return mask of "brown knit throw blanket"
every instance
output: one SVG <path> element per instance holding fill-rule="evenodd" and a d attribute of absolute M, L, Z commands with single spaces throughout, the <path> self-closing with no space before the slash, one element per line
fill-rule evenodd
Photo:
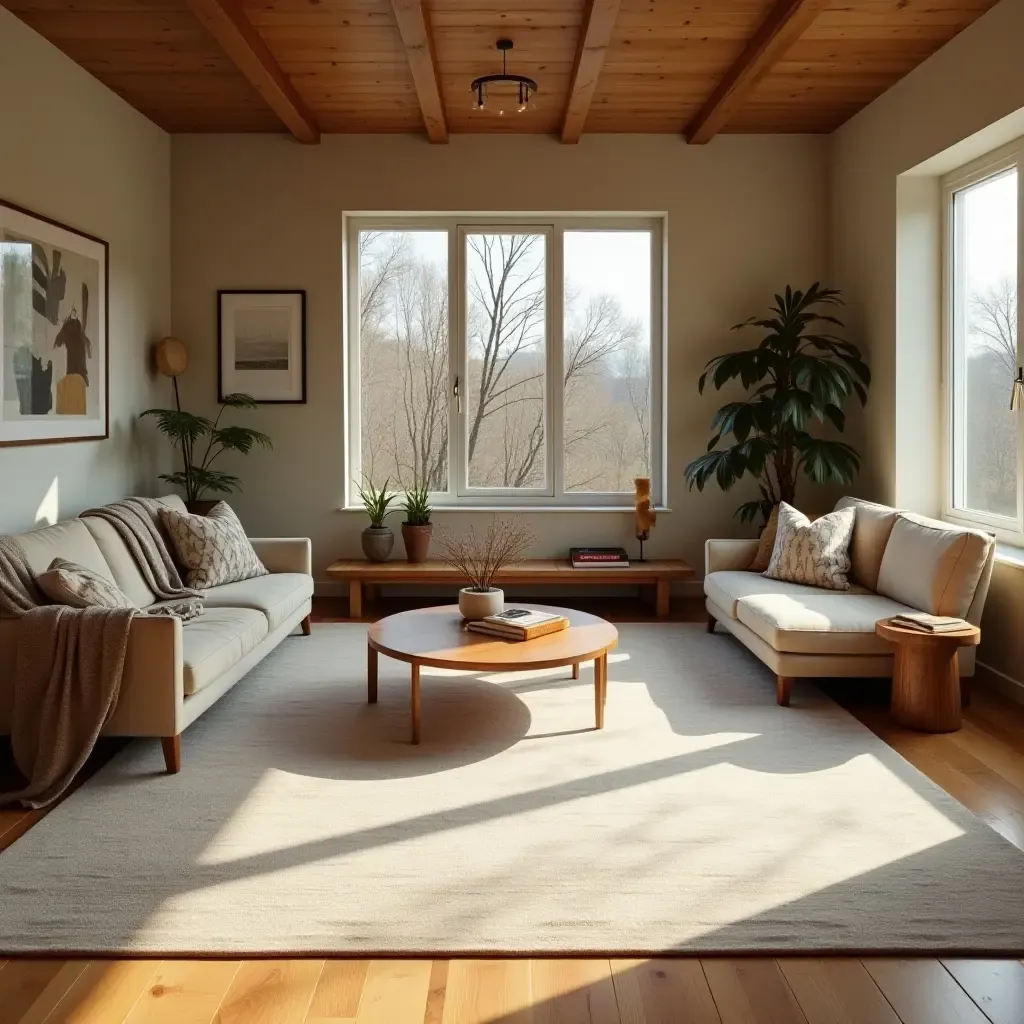
<path fill-rule="evenodd" d="M 19 791 L 0 794 L 0 805 L 19 804 L 30 809 L 46 806 L 61 795 L 84 764 L 117 701 L 134 609 L 76 608 L 49 604 L 40 592 L 20 546 L 12 538 L 0 537 L 0 614 L 20 617 L 11 730 L 11 741 L 16 765 L 29 782 Z"/>
<path fill-rule="evenodd" d="M 147 584 L 161 602 L 147 610 L 94 608 L 77 609 L 51 604 L 39 589 L 21 547 L 13 538 L 0 537 L 0 615 L 20 617 L 11 739 L 16 765 L 29 782 L 18 792 L 0 794 L 0 806 L 17 803 L 30 808 L 43 807 L 60 797 L 84 764 L 118 701 L 132 618 L 137 614 L 176 614 L 187 619 L 202 612 L 202 593 L 184 586 L 159 526 L 158 513 L 161 503 L 153 499 L 131 498 L 85 513 L 111 522 L 130 550 Z"/>

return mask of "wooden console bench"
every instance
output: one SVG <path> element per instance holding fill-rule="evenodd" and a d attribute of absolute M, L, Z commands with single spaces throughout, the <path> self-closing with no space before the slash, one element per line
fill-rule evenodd
<path fill-rule="evenodd" d="M 693 577 L 694 569 L 683 560 L 653 560 L 631 563 L 630 568 L 600 569 L 574 569 L 568 560 L 527 560 L 507 567 L 495 578 L 498 585 L 535 585 L 577 584 L 583 581 L 604 585 L 613 584 L 651 585 L 655 587 L 656 615 L 664 618 L 669 612 L 670 585 L 673 580 L 687 580 Z M 379 563 L 358 559 L 336 561 L 326 569 L 328 577 L 348 581 L 350 617 L 362 617 L 363 584 L 459 584 L 461 577 L 455 570 L 440 561 L 433 560 L 422 563 L 411 563 L 397 560 Z M 451 603 L 456 602 L 457 594 L 453 589 Z"/>

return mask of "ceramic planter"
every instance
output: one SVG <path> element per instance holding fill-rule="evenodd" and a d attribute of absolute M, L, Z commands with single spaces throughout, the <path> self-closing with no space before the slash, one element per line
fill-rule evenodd
<path fill-rule="evenodd" d="M 374 562 L 384 562 L 388 560 L 394 545 L 394 532 L 388 527 L 374 527 L 370 526 L 363 530 L 361 537 L 363 551 L 369 561 Z"/>
<path fill-rule="evenodd" d="M 413 525 L 408 523 L 402 523 L 402 534 L 408 562 L 413 563 L 422 563 L 427 560 L 432 532 L 432 524 Z"/>
<path fill-rule="evenodd" d="M 477 620 L 499 613 L 503 610 L 504 598 L 503 590 L 496 588 L 492 588 L 487 591 L 476 591 L 470 588 L 462 588 L 459 593 L 459 609 L 464 618 L 471 620 Z"/>

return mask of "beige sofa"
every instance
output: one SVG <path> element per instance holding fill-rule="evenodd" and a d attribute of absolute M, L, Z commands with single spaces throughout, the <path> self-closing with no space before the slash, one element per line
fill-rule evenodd
<path fill-rule="evenodd" d="M 251 540 L 270 575 L 208 589 L 204 615 L 186 624 L 174 617 L 136 617 L 132 622 L 118 706 L 102 733 L 113 736 L 161 737 L 168 772 L 181 770 L 180 734 L 298 626 L 308 635 L 313 587 L 310 540 L 301 538 Z M 65 521 L 17 537 L 34 572 L 44 571 L 55 556 L 71 560 L 107 576 L 140 608 L 153 604 L 153 596 L 124 543 L 109 522 L 92 517 Z M 10 732 L 18 619 L 0 618 L 0 735 Z M 184 504 L 178 496 L 161 498 L 168 506 L 184 511 Z"/>
<path fill-rule="evenodd" d="M 851 549 L 851 591 L 838 592 L 773 580 L 747 570 L 759 545 L 756 540 L 710 540 L 706 541 L 704 587 L 709 633 L 719 623 L 777 674 L 777 702 L 787 705 L 793 677 L 892 677 L 893 647 L 875 634 L 875 622 L 901 612 L 918 611 L 959 616 L 979 626 L 994 564 L 995 542 L 990 535 L 846 496 L 835 507 L 855 506 L 857 511 Z M 974 647 L 960 650 L 961 676 L 974 675 Z"/>

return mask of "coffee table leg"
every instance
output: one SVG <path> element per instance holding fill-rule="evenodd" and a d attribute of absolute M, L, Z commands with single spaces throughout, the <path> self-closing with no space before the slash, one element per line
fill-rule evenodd
<path fill-rule="evenodd" d="M 594 661 L 595 710 L 596 729 L 604 729 L 604 713 L 607 683 L 607 655 L 603 654 Z"/>
<path fill-rule="evenodd" d="M 378 651 L 368 644 L 367 651 L 367 699 L 369 704 L 377 703 L 378 697 Z"/>
<path fill-rule="evenodd" d="M 577 681 L 580 677 L 580 663 L 574 663 L 572 667 L 572 679 Z"/>
<path fill-rule="evenodd" d="M 411 706 L 412 726 L 411 741 L 414 745 L 420 743 L 420 666 L 414 663 L 411 667 Z"/>

